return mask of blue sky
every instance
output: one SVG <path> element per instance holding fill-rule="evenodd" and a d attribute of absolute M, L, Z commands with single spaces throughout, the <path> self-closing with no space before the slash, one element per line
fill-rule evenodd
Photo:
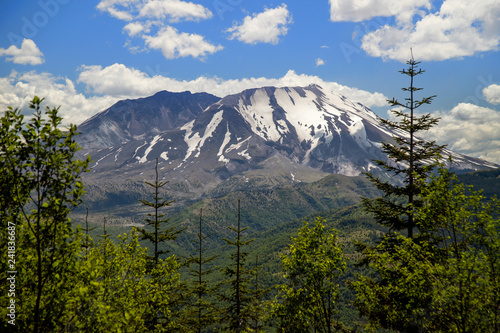
<path fill-rule="evenodd" d="M 386 98 L 406 98 L 400 88 L 409 84 L 407 78 L 399 73 L 410 56 L 410 48 L 426 73 L 417 78 L 416 85 L 424 88 L 421 96 L 439 95 L 424 111 L 442 117 L 441 123 L 429 133 L 429 137 L 449 146 L 452 150 L 500 163 L 500 2 L 496 0 L 483 0 L 473 3 L 468 0 L 431 1 L 427 0 L 211 0 L 207 1 L 151 0 L 1 0 L 0 8 L 0 110 L 9 106 L 25 108 L 34 94 L 44 97 L 49 105 L 60 105 L 66 122 L 79 123 L 121 99 L 149 96 L 160 90 L 206 92 L 222 96 L 249 88 L 271 85 L 277 86 L 319 84 L 338 92 L 373 109 L 381 117 L 388 118 Z"/>

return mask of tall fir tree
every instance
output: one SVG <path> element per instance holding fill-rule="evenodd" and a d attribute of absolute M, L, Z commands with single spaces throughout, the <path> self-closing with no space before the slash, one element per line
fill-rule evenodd
<path fill-rule="evenodd" d="M 436 145 L 435 141 L 426 141 L 417 136 L 437 124 L 439 119 L 433 118 L 430 114 L 418 115 L 417 110 L 422 106 L 431 103 L 435 96 L 425 97 L 418 100 L 415 95 L 423 88 L 414 87 L 415 76 L 425 73 L 418 67 L 419 63 L 412 58 L 407 62 L 408 68 L 399 72 L 410 78 L 410 86 L 401 89 L 409 94 L 404 104 L 394 98 L 388 102 L 397 109 L 391 111 L 399 121 L 381 120 L 381 122 L 401 136 L 393 136 L 393 143 L 382 143 L 382 150 L 388 155 L 388 161 L 375 161 L 388 173 L 394 177 L 389 181 L 384 181 L 370 173 L 365 174 L 384 195 L 373 200 L 366 198 L 362 198 L 365 209 L 373 214 L 378 223 L 389 228 L 389 232 L 385 234 L 376 246 L 362 245 L 363 253 L 361 264 L 367 264 L 374 269 L 372 276 L 360 276 L 358 281 L 351 284 L 357 295 L 356 306 L 364 316 L 368 317 L 371 324 L 404 332 L 421 332 L 420 327 L 414 314 L 422 309 L 426 309 L 430 301 L 427 290 L 431 287 L 427 284 L 415 285 L 404 279 L 405 274 L 414 274 L 418 270 L 420 263 L 409 256 L 399 253 L 406 243 L 416 246 L 429 244 L 432 240 L 419 223 L 416 215 L 424 203 L 423 195 L 429 186 L 429 179 L 433 170 L 439 168 L 444 146 Z M 387 275 L 385 269 L 391 273 Z"/>
<path fill-rule="evenodd" d="M 153 188 L 153 201 L 143 200 L 138 200 L 144 205 L 153 208 L 153 213 L 147 213 L 148 218 L 145 218 L 146 226 L 152 228 L 151 232 L 147 228 L 139 228 L 135 229 L 139 232 L 141 240 L 148 240 L 154 246 L 153 255 L 151 258 L 153 265 L 157 264 L 160 255 L 168 253 L 168 251 L 160 250 L 160 245 L 166 241 L 171 240 L 175 240 L 180 232 L 181 232 L 185 229 L 177 229 L 173 226 L 163 230 L 163 225 L 168 224 L 169 219 L 165 218 L 165 214 L 161 213 L 161 209 L 169 206 L 176 200 L 170 200 L 163 198 L 160 194 L 160 190 L 170 182 L 166 181 L 160 181 L 158 171 L 158 158 L 156 158 L 155 171 L 155 182 L 146 182 L 146 184 Z"/>
<path fill-rule="evenodd" d="M 221 295 L 221 299 L 226 305 L 223 311 L 223 322 L 227 324 L 227 329 L 232 332 L 245 332 L 251 329 L 252 323 L 255 317 L 253 309 L 253 299 L 254 295 L 251 289 L 251 278 L 253 274 L 253 269 L 248 269 L 245 265 L 248 252 L 243 251 L 243 247 L 248 245 L 254 240 L 242 241 L 242 234 L 248 227 L 241 228 L 240 200 L 238 198 L 238 210 L 237 227 L 227 227 L 236 234 L 235 240 L 223 239 L 227 244 L 234 247 L 236 252 L 230 255 L 231 264 L 223 269 L 223 274 L 228 278 L 227 283 L 229 286 L 229 295 Z"/>
<path fill-rule="evenodd" d="M 383 191 L 383 196 L 373 200 L 368 198 L 362 198 L 365 209 L 369 212 L 373 213 L 377 222 L 389 228 L 391 232 L 406 230 L 408 238 L 413 238 L 415 226 L 414 214 L 415 208 L 421 205 L 420 194 L 431 171 L 436 167 L 444 147 L 436 145 L 435 141 L 427 141 L 417 137 L 418 133 L 429 129 L 438 123 L 439 119 L 433 117 L 429 114 L 418 116 L 415 111 L 423 105 L 430 104 L 436 96 L 425 97 L 419 100 L 415 98 L 415 93 L 423 89 L 414 86 L 415 77 L 426 72 L 418 67 L 419 63 L 412 58 L 407 62 L 408 68 L 399 72 L 410 77 L 410 86 L 401 90 L 410 93 L 403 103 L 394 98 L 387 103 L 396 108 L 391 111 L 399 121 L 380 119 L 382 123 L 391 129 L 404 135 L 394 135 L 392 143 L 386 142 L 382 144 L 382 150 L 387 156 L 390 161 L 376 160 L 376 164 L 395 177 L 392 181 L 384 181 L 369 172 L 365 174 L 379 190 Z M 400 184 L 396 180 L 403 180 Z"/>
<path fill-rule="evenodd" d="M 175 240 L 184 229 L 178 229 L 174 226 L 163 228 L 170 222 L 160 210 L 171 205 L 175 201 L 166 199 L 160 195 L 160 190 L 170 182 L 159 180 L 158 165 L 158 158 L 156 158 L 155 165 L 155 178 L 154 182 L 146 182 L 146 184 L 153 188 L 153 201 L 139 200 L 143 205 L 153 208 L 153 212 L 147 214 L 148 218 L 145 219 L 146 227 L 134 229 L 139 233 L 141 239 L 149 241 L 153 246 L 153 256 L 148 256 L 148 263 L 146 272 L 150 275 L 151 280 L 158 285 L 169 283 L 162 274 L 160 274 L 164 261 L 159 257 L 170 252 L 162 249 L 161 251 L 160 246 L 167 241 Z M 161 308 L 163 300 L 157 298 L 151 301 L 152 315 L 146 319 L 146 327 L 150 330 L 155 330 L 168 327 L 173 328 L 177 326 L 175 315 L 178 311 L 173 311 L 168 314 L 161 311 Z M 180 304 L 182 293 L 177 291 L 181 290 L 181 285 L 176 285 L 177 290 L 171 286 L 169 287 L 171 292 L 168 304 L 169 308 L 173 310 Z M 173 255 L 164 260 L 178 260 Z"/>
<path fill-rule="evenodd" d="M 188 283 L 187 290 L 189 296 L 186 302 L 186 308 L 185 312 L 182 316 L 182 325 L 185 326 L 185 331 L 202 333 L 211 325 L 217 322 L 218 310 L 215 304 L 209 299 L 217 293 L 218 285 L 210 284 L 208 276 L 214 272 L 214 268 L 205 268 L 217 257 L 216 255 L 207 257 L 204 256 L 206 250 L 202 242 L 213 234 L 203 235 L 202 222 L 203 210 L 200 208 L 199 227 L 196 243 L 198 247 L 198 251 L 197 256 L 192 256 L 188 262 L 192 265 L 189 269 L 192 280 Z"/>

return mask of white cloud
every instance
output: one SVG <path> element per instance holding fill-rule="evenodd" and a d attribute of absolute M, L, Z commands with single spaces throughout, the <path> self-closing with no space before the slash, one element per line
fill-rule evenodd
<path fill-rule="evenodd" d="M 160 30 L 156 36 L 151 36 L 145 35 L 143 37 L 147 46 L 153 49 L 157 49 L 161 50 L 163 55 L 168 59 L 191 56 L 195 58 L 203 58 L 208 54 L 212 54 L 223 49 L 223 47 L 219 45 L 214 45 L 206 41 L 203 36 L 195 34 L 179 33 L 175 28 L 168 26 Z"/>
<path fill-rule="evenodd" d="M 204 37 L 198 34 L 190 34 L 181 32 L 166 23 L 177 23 L 181 21 L 198 21 L 212 18 L 213 14 L 210 10 L 199 4 L 178 0 L 101 0 L 97 7 L 101 11 L 109 13 L 113 17 L 129 22 L 123 27 L 123 31 L 131 38 L 139 37 L 143 39 L 146 48 L 161 50 L 166 59 L 171 59 L 190 56 L 201 59 L 207 55 L 220 51 L 222 46 L 214 45 L 206 41 Z M 133 44 L 129 41 L 125 44 L 133 52 L 141 50 L 140 46 L 129 47 Z"/>
<path fill-rule="evenodd" d="M 149 33 L 149 28 L 144 24 L 140 22 L 131 22 L 124 26 L 123 30 L 125 30 L 130 37 L 133 37 L 143 32 L 145 33 Z"/>
<path fill-rule="evenodd" d="M 471 56 L 479 52 L 497 50 L 500 42 L 500 2 L 496 0 L 485 0 L 472 3 L 467 0 L 444 0 L 439 9 L 432 8 L 428 0 L 401 1 L 397 0 L 358 0 L 354 1 L 340 0 L 330 0 L 332 21 L 353 21 L 357 22 L 369 20 L 378 17 L 396 18 L 396 25 L 376 20 L 373 22 L 381 27 L 371 32 L 372 26 L 361 39 L 361 48 L 371 56 L 406 61 L 409 57 L 409 49 L 413 48 L 416 59 L 424 61 L 441 60 Z"/>
<path fill-rule="evenodd" d="M 126 21 L 130 21 L 142 18 L 164 19 L 168 17 L 171 22 L 177 22 L 182 20 L 193 21 L 211 18 L 213 15 L 210 10 L 199 4 L 178 0 L 151 0 L 147 1 L 137 0 L 101 0 L 96 7 L 103 12 L 107 12 L 112 16 L 118 19 Z"/>
<path fill-rule="evenodd" d="M 485 88 L 484 88 L 482 92 L 484 97 L 485 97 L 488 102 L 495 105 L 500 104 L 500 85 L 496 84 L 492 84 Z"/>
<path fill-rule="evenodd" d="M 86 66 L 81 67 L 77 83 L 84 83 L 87 87 L 89 93 L 112 97 L 118 99 L 145 97 L 159 91 L 167 89 L 169 79 L 161 76 L 154 76 L 152 77 L 145 73 L 133 68 L 129 68 L 122 64 L 114 64 L 104 68 L 98 65 Z"/>
<path fill-rule="evenodd" d="M 441 118 L 438 124 L 430 129 L 427 134 L 429 139 L 435 140 L 440 144 L 447 144 L 450 150 L 474 157 L 482 158 L 488 161 L 500 164 L 500 111 L 489 108 L 482 107 L 467 103 L 461 103 L 448 112 L 437 112 L 433 115 Z"/>
<path fill-rule="evenodd" d="M 265 43 L 277 44 L 281 36 L 285 36 L 288 31 L 288 25 L 292 23 L 291 15 L 285 3 L 280 6 L 275 8 L 263 10 L 264 12 L 250 16 L 246 16 L 241 24 L 236 24 L 227 30 L 231 35 L 228 39 L 237 39 L 242 42 L 250 44 Z"/>
<path fill-rule="evenodd" d="M 189 20 L 194 21 L 208 19 L 212 18 L 213 15 L 211 11 L 201 5 L 178 0 L 152 0 L 145 3 L 143 7 L 140 10 L 139 17 L 149 17 L 158 19 L 162 19 L 169 17 L 171 22 L 177 22 L 183 20 Z"/>
<path fill-rule="evenodd" d="M 44 63 L 44 58 L 43 54 L 36 45 L 33 40 L 29 39 L 23 39 L 20 49 L 14 45 L 12 45 L 6 49 L 0 48 L 0 56 L 5 56 L 7 61 L 10 61 L 16 64 L 20 64 L 25 65 L 29 64 L 32 65 L 38 65 Z"/>
<path fill-rule="evenodd" d="M 135 9 L 136 5 L 140 2 L 137 0 L 101 0 L 97 7 L 100 11 L 107 12 L 112 16 L 118 19 L 126 21 L 131 21 L 134 16 L 132 13 Z"/>
<path fill-rule="evenodd" d="M 118 99 L 111 96 L 101 96 L 87 97 L 77 91 L 73 82 L 67 78 L 55 77 L 51 74 L 47 73 L 39 73 L 32 71 L 20 74 L 13 70 L 8 77 L 0 78 L 0 112 L 5 111 L 9 105 L 15 108 L 21 108 L 25 114 L 31 114 L 33 110 L 29 109 L 29 101 L 36 95 L 41 98 L 45 98 L 44 104 L 53 107 L 61 106 L 60 113 L 64 120 L 64 124 L 74 123 L 77 124 L 82 122 L 97 112 L 105 109 L 117 101 Z"/>
<path fill-rule="evenodd" d="M 321 66 L 325 64 L 325 61 L 323 59 L 319 58 L 316 60 L 316 67 L 317 67 Z"/>
<path fill-rule="evenodd" d="M 430 9 L 431 5 L 430 0 L 407 0 L 403 1 L 399 0 L 329 0 L 331 20 L 334 22 L 345 21 L 361 22 L 362 21 L 369 20 L 376 17 L 390 17 L 394 16 L 402 21 L 406 21 L 423 8 Z"/>
<path fill-rule="evenodd" d="M 208 77 L 202 76 L 190 81 L 168 78 L 160 75 L 150 76 L 136 69 L 129 68 L 122 64 L 115 64 L 104 68 L 100 66 L 82 66 L 78 82 L 86 84 L 90 93 L 107 95 L 121 99 L 143 97 L 151 95 L 161 90 L 166 90 L 176 92 L 186 91 L 197 92 L 207 92 L 220 97 L 241 92 L 246 89 L 268 86 L 284 87 L 289 86 L 306 86 L 314 83 L 346 96 L 355 102 L 359 102 L 369 107 L 387 105 L 385 95 L 378 93 L 373 93 L 341 85 L 335 82 L 327 82 L 316 76 L 297 74 L 292 70 L 288 71 L 285 76 L 278 78 L 245 78 L 237 80 L 225 80 L 215 77 Z"/>

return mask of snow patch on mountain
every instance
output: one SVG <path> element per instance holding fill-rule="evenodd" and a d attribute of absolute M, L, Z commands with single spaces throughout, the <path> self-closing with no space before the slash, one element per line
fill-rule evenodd
<path fill-rule="evenodd" d="M 131 157 L 134 158 L 134 157 L 139 160 L 141 158 L 137 156 L 136 156 L 139 150 L 140 149 L 146 145 L 147 143 L 147 141 L 145 141 L 144 144 L 141 145 L 136 148 L 133 156 Z"/>
<path fill-rule="evenodd" d="M 153 148 L 158 142 L 163 140 L 161 137 L 161 135 L 156 135 L 150 143 L 149 147 L 146 149 L 144 155 L 140 158 L 138 162 L 141 164 L 146 162 L 148 161 L 147 158 L 149 154 L 152 150 Z"/>
<path fill-rule="evenodd" d="M 246 139 L 235 144 L 233 144 L 226 149 L 225 153 L 228 153 L 232 151 L 232 150 L 236 150 L 240 149 L 245 142 L 247 142 L 247 150 L 249 146 L 249 141 L 251 137 L 246 138 Z"/>
<path fill-rule="evenodd" d="M 274 109 L 271 104 L 270 97 L 264 89 L 259 89 L 250 97 L 250 101 L 246 101 L 244 98 L 240 98 L 238 108 L 238 110 L 251 127 L 252 131 L 260 136 L 265 140 L 278 141 L 281 136 L 279 132 L 277 131 L 273 116 Z"/>
<path fill-rule="evenodd" d="M 238 152 L 238 156 L 239 155 L 247 159 L 248 160 L 252 159 L 251 158 L 250 154 L 248 153 L 248 149 L 243 150 L 245 151 Z"/>
<path fill-rule="evenodd" d="M 117 162 L 118 158 L 119 155 L 122 150 L 123 147 L 120 147 L 117 151 L 115 155 L 115 159 L 114 157 L 115 162 Z"/>
<path fill-rule="evenodd" d="M 225 158 L 224 154 L 223 156 L 224 150 L 225 148 L 230 141 L 231 139 L 231 134 L 229 129 L 229 125 L 227 123 L 227 128 L 226 133 L 224 137 L 224 139 L 220 148 L 217 155 L 219 157 L 218 161 L 223 162 L 226 164 L 229 162 L 229 159 Z"/>
<path fill-rule="evenodd" d="M 195 150 L 197 152 L 194 157 L 199 157 L 201 150 L 207 139 L 211 137 L 218 126 L 221 122 L 223 118 L 223 111 L 221 110 L 214 115 L 210 122 L 205 129 L 203 136 L 200 136 L 200 132 L 193 133 L 194 120 L 181 127 L 181 130 L 185 130 L 184 140 L 188 146 L 187 152 L 183 161 L 185 162 L 192 154 Z"/>

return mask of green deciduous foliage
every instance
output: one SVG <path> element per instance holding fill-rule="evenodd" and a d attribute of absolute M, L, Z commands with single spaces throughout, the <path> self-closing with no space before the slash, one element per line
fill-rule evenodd
<path fill-rule="evenodd" d="M 384 181 L 370 173 L 366 173 L 367 176 L 377 188 L 383 192 L 383 196 L 373 200 L 362 198 L 367 211 L 373 213 L 378 223 L 388 227 L 392 231 L 406 230 L 408 237 L 412 237 L 416 225 L 414 219 L 414 210 L 420 203 L 419 196 L 422 189 L 425 185 L 425 180 L 436 164 L 432 162 L 439 158 L 444 147 L 436 145 L 435 142 L 423 140 L 417 137 L 418 133 L 427 130 L 436 124 L 439 120 L 428 115 L 416 116 L 416 110 L 423 105 L 430 104 L 435 96 L 425 97 L 419 100 L 415 99 L 415 92 L 423 89 L 414 86 L 414 78 L 425 72 L 417 67 L 419 63 L 412 59 L 407 62 L 409 68 L 400 72 L 410 78 L 410 86 L 401 90 L 410 93 L 403 103 L 395 99 L 388 100 L 390 105 L 396 107 L 392 112 L 398 121 L 378 119 L 385 125 L 402 136 L 393 136 L 394 143 L 382 143 L 382 150 L 391 161 L 376 160 L 376 164 L 386 170 L 389 174 L 402 179 L 402 185 L 395 184 L 394 179 L 390 182 Z"/>
<path fill-rule="evenodd" d="M 172 328 L 170 301 L 179 283 L 179 275 L 177 271 L 179 264 L 174 256 L 159 260 L 157 264 L 150 272 L 151 276 L 146 274 L 146 270 L 148 258 L 148 250 L 139 245 L 137 234 L 133 232 L 120 236 L 117 245 L 108 238 L 101 239 L 96 247 L 92 248 L 84 259 L 78 262 L 78 273 L 75 277 L 75 287 L 71 292 L 68 300 L 66 313 L 67 331 L 92 332 L 144 332 L 148 331 L 161 332 L 167 331 Z M 162 315 L 158 318 L 159 311 Z M 162 278 L 150 278 L 153 276 Z"/>
<path fill-rule="evenodd" d="M 312 228 L 307 223 L 299 230 L 298 235 L 282 257 L 282 266 L 286 283 L 280 286 L 279 304 L 275 306 L 275 313 L 278 318 L 279 332 L 332 332 L 342 327 L 334 320 L 335 308 L 335 303 L 339 295 L 338 278 L 345 269 L 346 265 L 342 249 L 337 243 L 336 232 L 328 232 L 324 226 L 324 220 L 318 217 L 315 224 Z"/>
<path fill-rule="evenodd" d="M 72 228 L 68 215 L 71 209 L 79 204 L 84 191 L 79 177 L 82 172 L 86 171 L 89 160 L 81 161 L 73 159 L 79 147 L 74 139 L 77 127 L 71 124 L 67 130 L 59 129 L 62 119 L 58 114 L 58 108 L 46 108 L 45 113 L 41 111 L 42 100 L 35 96 L 29 105 L 35 112 L 30 121 L 25 122 L 20 110 L 9 108 L 1 119 L 0 130 L 0 168 L 1 192 L 0 197 L 2 230 L 6 230 L 8 225 L 15 225 L 15 267 L 17 271 L 16 288 L 16 325 L 20 332 L 53 332 L 55 328 L 64 325 L 63 313 L 67 302 L 67 295 L 71 285 L 69 281 L 76 271 L 75 261 L 80 248 L 79 236 Z M 7 268 L 3 265 L 0 277 L 5 282 Z M 6 242 L 2 239 L 2 256 L 7 253 Z M 1 294 L 1 301 L 5 304 L 5 295 Z M 2 307 L 2 319 L 6 318 Z"/>
<path fill-rule="evenodd" d="M 40 109 L 41 99 L 35 97 L 30 104 L 35 111 L 30 121 L 25 122 L 19 110 L 10 108 L 0 120 L 0 219 L 1 223 L 0 244 L 2 255 L 0 277 L 2 284 L 13 275 L 16 281 L 10 279 L 13 293 L 0 293 L 0 331 L 5 332 L 136 332 L 152 331 L 159 332 L 174 329 L 170 304 L 179 284 L 178 261 L 174 256 L 158 260 L 156 265 L 146 273 L 148 257 L 147 249 L 140 247 L 135 233 L 121 237 L 116 245 L 104 231 L 104 236 L 95 247 L 85 227 L 85 236 L 79 227 L 74 229 L 69 217 L 70 210 L 79 204 L 84 191 L 79 175 L 87 169 L 90 158 L 80 162 L 73 157 L 79 148 L 75 141 L 76 127 L 72 125 L 66 130 L 60 130 L 61 119 L 58 115 L 58 108 L 47 108 L 44 115 Z M 5 306 L 13 301 L 16 309 L 12 311 Z"/>
<path fill-rule="evenodd" d="M 398 235 L 398 245 L 388 244 L 384 240 L 375 248 L 366 250 L 365 255 L 369 257 L 370 265 L 377 274 L 373 277 L 363 277 L 352 285 L 357 293 L 356 303 L 362 314 L 369 318 L 372 326 L 381 326 L 407 332 L 499 332 L 500 294 L 500 202 L 496 199 L 488 203 L 481 194 L 469 189 L 468 195 L 463 185 L 455 183 L 455 179 L 448 170 L 441 168 L 438 175 L 431 177 L 429 184 L 422 192 L 422 206 L 415 211 L 416 224 L 423 235 L 417 240 Z"/>

